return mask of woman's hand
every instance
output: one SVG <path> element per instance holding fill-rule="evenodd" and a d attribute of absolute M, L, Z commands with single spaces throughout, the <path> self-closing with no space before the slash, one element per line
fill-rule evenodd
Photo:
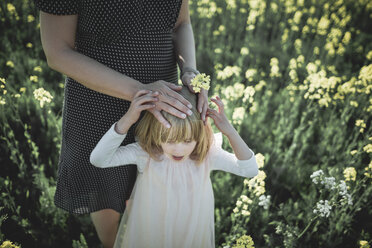
<path fill-rule="evenodd" d="M 202 89 L 201 90 L 198 94 L 197 109 L 198 111 L 201 115 L 201 117 L 204 123 L 206 123 L 206 115 L 208 107 L 208 90 Z M 195 93 L 195 90 L 194 92 L 193 87 L 191 84 L 191 80 L 197 75 L 193 72 L 185 72 L 182 76 L 181 80 L 183 84 L 189 88 L 190 92 Z"/>
<path fill-rule="evenodd" d="M 186 118 L 186 114 L 191 115 L 192 113 L 191 109 L 192 107 L 191 103 L 182 96 L 176 92 L 182 89 L 182 86 L 178 86 L 174 84 L 161 80 L 152 83 L 144 85 L 145 89 L 158 92 L 158 100 L 155 104 L 155 108 L 148 109 L 165 127 L 169 128 L 170 126 L 169 122 L 164 118 L 160 111 L 163 110 L 167 112 L 180 118 Z"/>
<path fill-rule="evenodd" d="M 217 96 L 216 98 L 211 98 L 211 101 L 217 105 L 218 107 L 218 111 L 210 108 L 208 108 L 207 113 L 207 117 L 209 117 L 213 119 L 215 125 L 224 135 L 229 136 L 232 132 L 233 134 L 235 130 L 234 128 L 228 120 L 225 114 L 224 109 L 224 105 L 221 99 Z"/>
<path fill-rule="evenodd" d="M 128 110 L 125 114 L 117 123 L 115 127 L 115 131 L 121 134 L 126 134 L 129 129 L 139 118 L 142 111 L 147 110 L 153 109 L 155 106 L 155 102 L 157 102 L 159 93 L 158 92 L 154 92 L 147 90 L 139 90 L 134 97 Z"/>

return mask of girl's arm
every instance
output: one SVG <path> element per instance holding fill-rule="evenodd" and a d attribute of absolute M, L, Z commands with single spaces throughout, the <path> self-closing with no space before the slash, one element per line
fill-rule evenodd
<path fill-rule="evenodd" d="M 174 41 L 178 64 L 182 73 L 186 68 L 190 68 L 196 70 L 195 45 L 193 31 L 190 18 L 189 9 L 189 0 L 183 0 L 178 18 L 174 28 L 174 35 L 173 39 Z M 203 88 L 199 94 L 198 92 L 198 99 L 197 108 L 201 116 L 203 121 L 205 121 L 206 112 L 208 107 L 208 91 Z M 196 76 L 195 72 L 188 71 L 182 74 L 182 83 L 188 87 L 191 92 L 195 93 L 192 88 L 190 84 L 192 79 Z"/>
<path fill-rule="evenodd" d="M 234 154 L 229 153 L 223 150 L 219 147 L 212 149 L 211 159 L 213 160 L 212 165 L 213 169 L 218 169 L 234 173 L 242 176 L 251 177 L 258 175 L 258 167 L 253 151 L 251 150 L 228 120 L 224 112 L 224 107 L 222 102 L 220 98 L 216 96 L 216 99 L 211 99 L 218 107 L 218 111 L 212 109 L 208 109 L 207 116 L 212 118 L 217 128 L 225 135 L 226 135 L 234 152 Z"/>
<path fill-rule="evenodd" d="M 90 162 L 95 166 L 103 168 L 123 165 L 126 164 L 138 164 L 141 155 L 140 151 L 144 152 L 137 143 L 130 144 L 126 146 L 120 146 L 125 137 L 130 127 L 139 119 L 140 113 L 144 110 L 150 109 L 155 107 L 154 102 L 157 101 L 158 92 L 153 92 L 145 90 L 137 92 L 126 114 L 106 132 L 92 152 L 90 156 Z"/>
<path fill-rule="evenodd" d="M 74 79 L 90 89 L 115 97 L 131 101 L 136 93 L 142 89 L 155 90 L 159 92 L 159 101 L 156 108 L 153 112 L 154 116 L 164 125 L 169 124 L 160 113 L 160 109 L 182 118 L 182 113 L 188 113 L 189 109 L 190 103 L 174 90 L 179 90 L 182 88 L 175 85 L 161 80 L 148 84 L 144 84 L 112 69 L 87 56 L 80 53 L 75 50 L 75 37 L 77 26 L 78 15 L 55 15 L 40 11 L 40 24 L 42 45 L 46 56 L 48 65 L 55 70 L 60 72 Z"/>

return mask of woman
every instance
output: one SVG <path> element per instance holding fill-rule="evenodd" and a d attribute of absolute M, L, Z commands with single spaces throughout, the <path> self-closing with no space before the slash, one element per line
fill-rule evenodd
<path fill-rule="evenodd" d="M 51 68 L 68 76 L 66 80 L 63 113 L 62 144 L 55 201 L 56 206 L 76 214 L 90 213 L 99 238 L 105 247 L 112 247 L 114 242 L 120 215 L 125 210 L 125 200 L 129 198 L 136 176 L 136 169 L 134 165 L 103 169 L 92 166 L 89 162 L 89 155 L 95 145 L 113 122 L 122 116 L 127 111 L 134 96 L 141 88 L 159 92 L 159 100 L 151 113 L 165 126 L 170 125 L 160 113 L 161 109 L 183 119 L 190 112 L 191 104 L 176 92 L 182 88 L 177 86 L 177 62 L 181 70 L 181 79 L 184 85 L 189 85 L 192 78 L 197 74 L 193 33 L 191 25 L 187 0 L 140 0 L 124 1 L 112 0 L 108 1 L 92 0 L 36 0 L 36 4 L 40 10 L 41 38 L 48 64 Z M 207 108 L 207 91 L 202 91 L 198 96 L 198 109 L 204 121 Z M 122 143 L 124 145 L 134 142 L 133 128 Z"/>

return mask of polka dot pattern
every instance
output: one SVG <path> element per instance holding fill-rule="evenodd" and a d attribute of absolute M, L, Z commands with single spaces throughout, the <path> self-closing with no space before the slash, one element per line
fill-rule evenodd
<path fill-rule="evenodd" d="M 60 15 L 79 14 L 75 46 L 77 51 L 115 70 L 133 78 L 143 83 L 149 83 L 159 80 L 177 83 L 177 67 L 172 38 L 172 30 L 177 18 L 181 5 L 182 0 L 135 0 L 129 1 L 109 0 L 105 1 L 97 0 L 36 0 L 36 4 L 40 10 L 53 14 Z M 116 121 L 128 110 L 130 102 L 93 91 L 72 79 L 67 77 L 65 84 L 65 97 L 63 107 L 62 142 L 55 199 L 56 206 L 76 214 L 84 214 L 108 208 L 113 209 L 119 212 L 124 212 L 126 199 L 130 196 L 136 177 L 137 170 L 135 165 L 114 167 L 101 169 L 90 164 L 89 157 L 91 152 L 100 139 L 111 126 Z M 134 142 L 134 128 L 131 128 L 122 145 Z"/>

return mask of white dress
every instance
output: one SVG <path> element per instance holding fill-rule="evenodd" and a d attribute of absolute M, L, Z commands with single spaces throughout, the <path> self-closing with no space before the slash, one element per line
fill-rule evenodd
<path fill-rule="evenodd" d="M 136 142 L 125 146 L 120 146 L 126 135 L 118 134 L 114 129 L 115 123 L 101 139 L 93 151 L 90 158 L 92 165 L 103 168 L 117 166 L 121 166 L 125 164 L 137 164 L 138 174 L 135 185 L 120 224 L 114 247 L 119 248 L 176 248 L 215 247 L 214 226 L 214 198 L 210 176 L 210 170 L 221 170 L 245 177 L 253 177 L 257 175 L 258 168 L 254 154 L 249 160 L 238 160 L 235 155 L 226 151 L 221 148 L 222 140 L 221 133 L 215 135 L 215 141 L 202 164 L 197 165 L 190 159 L 180 162 L 175 162 L 163 155 L 163 160 L 159 162 L 152 159 Z"/>

